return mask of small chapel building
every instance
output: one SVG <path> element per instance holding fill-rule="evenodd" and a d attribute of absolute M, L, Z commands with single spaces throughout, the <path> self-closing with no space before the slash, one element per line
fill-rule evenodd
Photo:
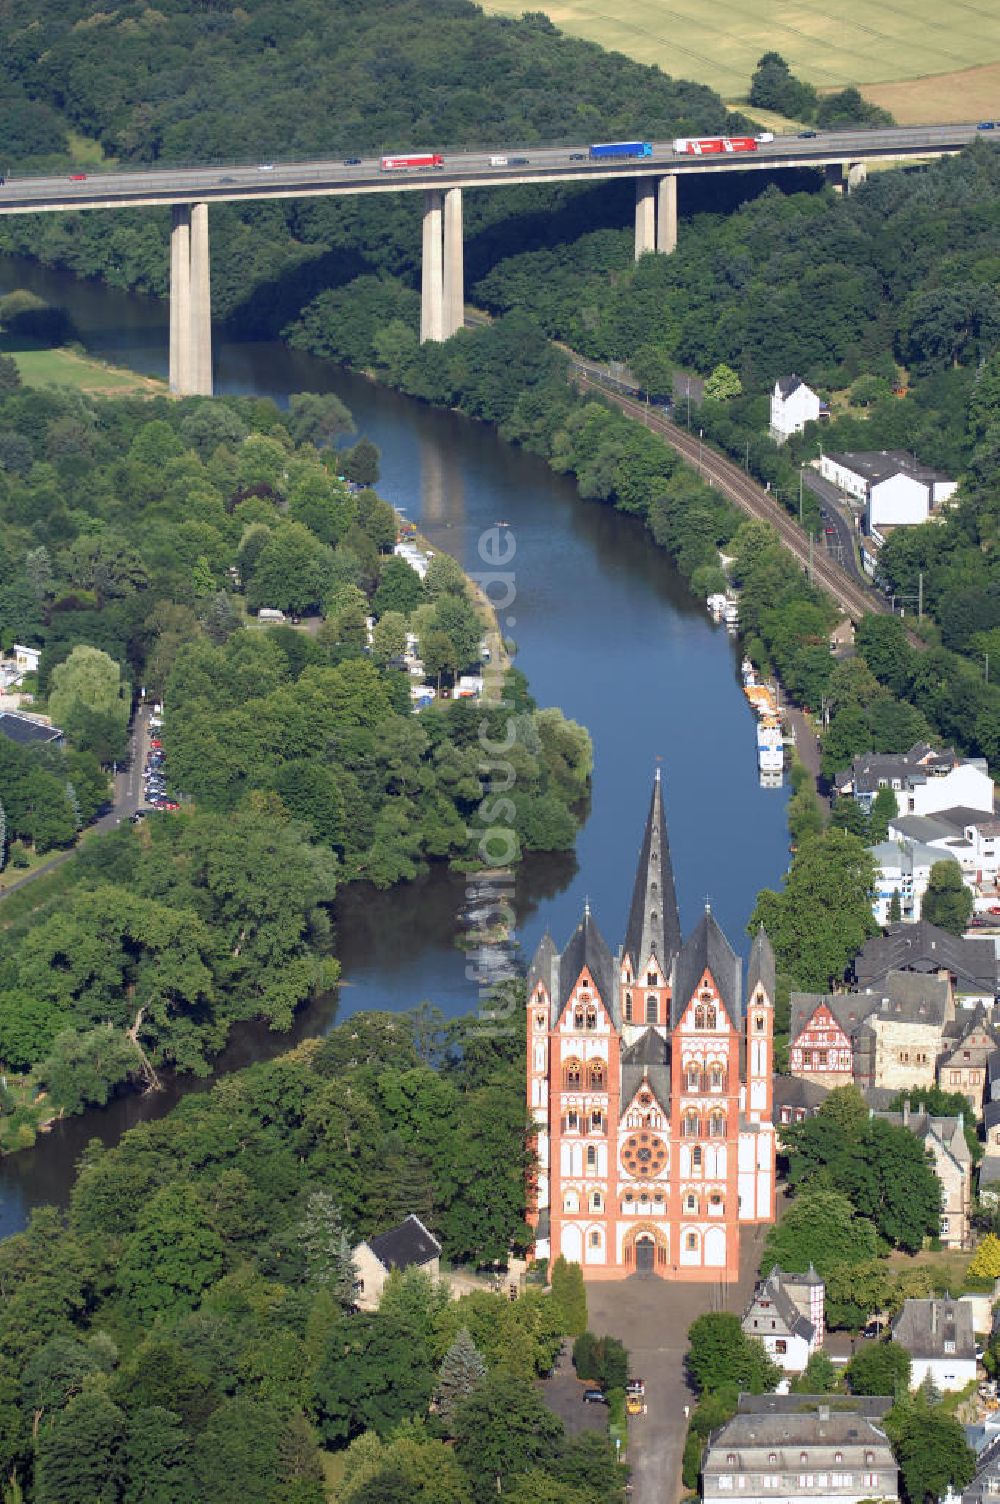
<path fill-rule="evenodd" d="M 537 1166 L 529 1192 L 529 1219 L 535 1230 L 535 1257 L 579 1262 L 587 1279 L 618 1279 L 642 1272 L 683 1281 L 734 1280 L 739 1274 L 740 1226 L 775 1220 L 775 1137 L 772 1115 L 775 956 L 763 929 L 754 940 L 744 989 L 741 964 L 707 905 L 692 934 L 682 942 L 659 773 L 657 769 L 623 946 L 613 957 L 588 907 L 562 953 L 546 933 L 527 973 L 527 1100 L 535 1126 Z"/>

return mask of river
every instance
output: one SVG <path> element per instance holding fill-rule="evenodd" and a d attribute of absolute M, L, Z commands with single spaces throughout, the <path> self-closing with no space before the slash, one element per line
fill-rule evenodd
<path fill-rule="evenodd" d="M 526 962 L 546 927 L 564 944 L 588 900 L 612 950 L 621 942 L 655 760 L 661 757 L 670 837 L 682 922 L 689 929 L 707 899 L 735 948 L 747 952 L 745 927 L 759 887 L 777 885 L 788 862 L 784 793 L 758 787 L 753 718 L 741 693 L 736 647 L 711 620 L 637 521 L 578 497 L 573 482 L 553 474 L 543 461 L 505 445 L 491 430 L 458 415 L 437 411 L 277 343 L 216 341 L 216 393 L 259 394 L 283 403 L 295 390 L 334 391 L 382 452 L 380 493 L 403 509 L 429 539 L 475 571 L 480 537 L 501 518 L 513 531 L 516 600 L 503 615 L 534 695 L 541 705 L 557 705 L 591 731 L 595 755 L 592 804 L 573 854 L 526 862 L 516 885 L 517 939 Z M 343 985 L 302 1012 L 291 1036 L 243 1027 L 219 1064 L 223 1070 L 246 1065 L 361 1009 L 405 1009 L 428 1000 L 450 1017 L 475 1010 L 479 996 L 454 941 L 466 880 L 443 871 L 383 894 L 352 887 L 337 901 L 335 916 Z M 24 286 L 68 310 L 88 351 L 146 374 L 166 375 L 167 306 L 9 258 L 0 258 L 0 293 Z M 0 1161 L 0 1236 L 19 1228 L 34 1205 L 67 1201 L 76 1160 L 91 1136 L 112 1144 L 128 1126 L 164 1112 L 184 1092 L 207 1084 L 173 1081 L 159 1097 L 130 1096 L 58 1126 L 33 1149 Z"/>

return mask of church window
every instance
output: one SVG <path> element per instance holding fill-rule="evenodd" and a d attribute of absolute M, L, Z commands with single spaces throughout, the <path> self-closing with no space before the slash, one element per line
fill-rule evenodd
<path fill-rule="evenodd" d="M 695 1213 L 697 1210 L 697 1197 L 693 1194 L 688 1194 L 686 1198 L 686 1210 L 690 1213 Z"/>
<path fill-rule="evenodd" d="M 774 1452 L 770 1452 L 768 1455 L 768 1461 L 769 1465 L 774 1465 L 777 1461 L 777 1454 Z"/>
<path fill-rule="evenodd" d="M 587 1150 L 586 1161 L 588 1168 L 595 1168 L 597 1163 L 597 1151 L 595 1146 L 588 1146 Z"/>
<path fill-rule="evenodd" d="M 584 1015 L 582 1007 L 577 1006 L 574 1012 L 574 1028 L 578 1030 L 582 1031 L 584 1026 Z"/>
<path fill-rule="evenodd" d="M 591 1210 L 595 1212 L 600 1212 L 603 1207 L 603 1200 L 602 1195 L 599 1191 L 595 1191 L 591 1197 Z"/>
<path fill-rule="evenodd" d="M 702 1166 L 702 1150 L 700 1146 L 695 1146 L 692 1151 L 692 1164 L 695 1169 L 700 1169 Z"/>
<path fill-rule="evenodd" d="M 690 1092 L 697 1092 L 700 1086 L 701 1076 L 699 1069 L 695 1066 L 688 1066 L 686 1073 L 686 1089 Z"/>
<path fill-rule="evenodd" d="M 604 1089 L 605 1083 L 605 1070 L 603 1062 L 594 1062 L 589 1066 L 588 1073 L 588 1079 L 590 1088 L 594 1090 Z"/>
<path fill-rule="evenodd" d="M 567 1130 L 576 1132 L 578 1128 L 578 1113 L 574 1110 L 570 1110 L 567 1114 Z"/>
<path fill-rule="evenodd" d="M 644 1205 L 648 1204 L 649 1197 L 647 1192 L 644 1191 L 639 1194 L 639 1200 L 640 1204 Z"/>
<path fill-rule="evenodd" d="M 662 1205 L 664 1197 L 662 1192 L 655 1192 L 653 1198 L 655 1204 Z"/>
<path fill-rule="evenodd" d="M 585 1024 L 588 1030 L 596 1029 L 597 1021 L 596 1009 L 592 1005 L 587 1007 Z"/>
<path fill-rule="evenodd" d="M 697 1112 L 689 1112 L 684 1115 L 681 1122 L 682 1136 L 687 1137 L 698 1137 L 700 1134 L 700 1121 Z"/>
<path fill-rule="evenodd" d="M 717 1026 L 717 1013 L 715 1007 L 711 1006 L 706 1008 L 706 1020 L 705 1027 L 710 1030 L 714 1030 Z"/>
<path fill-rule="evenodd" d="M 841 1451 L 836 1451 L 834 1461 L 839 1464 L 843 1462 L 843 1455 Z"/>
<path fill-rule="evenodd" d="M 647 974 L 647 986 L 654 987 L 658 985 L 658 975 L 656 971 L 649 971 Z"/>
<path fill-rule="evenodd" d="M 639 1093 L 637 1100 L 640 1106 L 645 1107 L 651 1106 L 653 1099 L 651 1094 L 648 1090 L 644 1090 Z"/>
<path fill-rule="evenodd" d="M 709 1199 L 712 1206 L 720 1206 L 722 1202 L 722 1197 L 718 1192 L 714 1192 L 710 1195 Z"/>
<path fill-rule="evenodd" d="M 709 1119 L 709 1137 L 724 1137 L 726 1130 L 726 1122 L 725 1115 L 720 1112 L 712 1112 Z"/>
<path fill-rule="evenodd" d="M 716 1092 L 723 1090 L 723 1071 L 717 1066 L 712 1068 L 710 1077 L 711 1083 L 711 1091 Z"/>
<path fill-rule="evenodd" d="M 685 1243 L 687 1249 L 692 1251 L 697 1249 L 698 1243 L 697 1234 L 693 1232 L 689 1232 L 686 1236 Z"/>
<path fill-rule="evenodd" d="M 582 1069 L 579 1061 L 575 1060 L 569 1060 L 564 1067 L 564 1087 L 567 1089 L 579 1088 L 582 1083 Z"/>
<path fill-rule="evenodd" d="M 808 1460 L 808 1455 L 806 1451 L 800 1451 L 800 1464 L 806 1464 Z"/>
<path fill-rule="evenodd" d="M 633 1202 L 634 1198 L 633 1193 L 629 1191 L 625 1193 L 624 1199 L 625 1203 L 630 1204 Z"/>
<path fill-rule="evenodd" d="M 544 1012 L 539 1012 L 535 1014 L 534 1023 L 535 1030 L 544 1030 L 546 1025 L 546 1016 Z"/>
<path fill-rule="evenodd" d="M 627 993 L 625 997 L 624 1010 L 624 1014 L 626 1022 L 632 1022 L 633 1012 L 632 997 L 631 993 Z"/>
<path fill-rule="evenodd" d="M 656 1024 L 658 1016 L 658 1001 L 655 994 L 648 994 L 646 1001 L 646 1024 Z"/>
<path fill-rule="evenodd" d="M 758 1013 L 755 1017 L 755 1028 L 757 1032 L 765 1032 L 766 1022 L 764 1015 Z"/>
<path fill-rule="evenodd" d="M 594 1109 L 591 1114 L 591 1131 L 600 1133 L 603 1129 L 603 1112 L 599 1109 Z"/>
<path fill-rule="evenodd" d="M 695 1009 L 695 1029 L 704 1029 L 705 1025 L 706 1011 L 703 1005 L 697 1005 Z"/>
<path fill-rule="evenodd" d="M 650 920 L 652 925 L 656 925 L 658 921 L 658 914 L 655 910 L 650 913 Z"/>
<path fill-rule="evenodd" d="M 596 1229 L 591 1231 L 589 1238 L 590 1246 L 598 1249 L 601 1245 L 601 1231 Z"/>

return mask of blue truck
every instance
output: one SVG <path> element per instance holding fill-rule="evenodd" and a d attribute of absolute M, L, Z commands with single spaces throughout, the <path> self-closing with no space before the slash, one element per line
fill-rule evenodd
<path fill-rule="evenodd" d="M 652 156 L 652 146 L 650 142 L 631 141 L 597 144 L 591 145 L 589 149 L 589 156 L 591 160 L 599 160 L 613 158 L 647 158 Z"/>

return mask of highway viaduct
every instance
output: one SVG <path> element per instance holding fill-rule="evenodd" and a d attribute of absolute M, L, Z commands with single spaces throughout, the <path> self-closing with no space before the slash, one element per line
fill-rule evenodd
<path fill-rule="evenodd" d="M 170 250 L 170 390 L 179 395 L 212 394 L 208 207 L 213 203 L 402 192 L 423 193 L 421 340 L 446 340 L 462 326 L 464 307 L 462 190 L 539 183 L 587 182 L 629 177 L 635 181 L 635 255 L 672 252 L 678 243 L 677 182 L 686 175 L 805 168 L 822 169 L 835 189 L 852 188 L 864 180 L 868 162 L 903 163 L 956 153 L 978 135 L 976 124 L 945 126 L 870 128 L 762 140 L 754 151 L 697 156 L 674 153 L 671 142 L 654 142 L 651 157 L 590 160 L 589 145 L 445 152 L 440 167 L 383 171 L 378 157 L 230 166 L 169 167 L 38 178 L 9 177 L 0 187 L 0 215 L 167 206 L 173 211 Z"/>

